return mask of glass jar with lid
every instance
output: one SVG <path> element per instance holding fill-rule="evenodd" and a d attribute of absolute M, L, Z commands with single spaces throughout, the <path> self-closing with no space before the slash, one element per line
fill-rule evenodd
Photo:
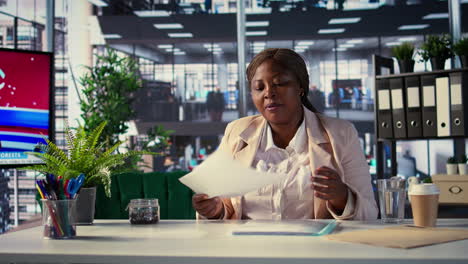
<path fill-rule="evenodd" d="M 131 224 L 154 224 L 159 222 L 160 216 L 160 210 L 159 206 L 158 199 L 132 199 L 128 205 L 129 216 L 129 220 Z"/>

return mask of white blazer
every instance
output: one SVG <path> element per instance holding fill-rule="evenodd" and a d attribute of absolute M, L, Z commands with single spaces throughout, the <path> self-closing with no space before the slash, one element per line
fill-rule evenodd
<path fill-rule="evenodd" d="M 358 139 L 357 131 L 351 123 L 347 121 L 329 117 L 314 113 L 304 107 L 304 116 L 306 124 L 310 159 L 310 166 L 311 172 L 322 166 L 333 168 L 338 172 L 343 182 L 349 187 L 356 199 L 354 213 L 349 219 L 362 220 L 372 220 L 377 218 L 378 212 L 371 184 L 371 179 L 368 166 Z M 232 154 L 234 158 L 247 166 L 252 166 L 253 161 L 259 147 L 262 131 L 268 123 L 260 114 L 235 120 L 227 125 L 220 149 Z M 234 197 L 222 200 L 225 206 L 225 219 L 242 219 L 242 197 Z M 333 218 L 327 209 L 325 201 L 314 196 L 314 214 L 311 219 L 322 219 Z"/>

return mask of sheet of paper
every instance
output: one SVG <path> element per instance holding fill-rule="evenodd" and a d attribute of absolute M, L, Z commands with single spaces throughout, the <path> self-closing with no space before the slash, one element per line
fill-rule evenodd
<path fill-rule="evenodd" d="M 287 176 L 284 174 L 260 172 L 244 166 L 240 162 L 233 159 L 228 153 L 218 150 L 209 156 L 203 163 L 198 166 L 190 173 L 179 179 L 184 184 L 197 193 L 203 193 L 213 197 L 217 196 L 224 197 L 230 197 L 242 195 L 268 185 L 278 183 Z"/>

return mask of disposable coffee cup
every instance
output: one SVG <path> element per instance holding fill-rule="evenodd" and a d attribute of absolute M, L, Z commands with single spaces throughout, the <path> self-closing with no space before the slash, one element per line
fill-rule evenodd
<path fill-rule="evenodd" d="M 438 210 L 438 205 L 439 195 L 440 191 L 436 185 L 431 183 L 426 183 L 422 184 L 414 184 L 409 191 L 409 198 L 410 196 L 414 223 L 415 226 L 426 227 L 433 227 L 436 225 Z"/>

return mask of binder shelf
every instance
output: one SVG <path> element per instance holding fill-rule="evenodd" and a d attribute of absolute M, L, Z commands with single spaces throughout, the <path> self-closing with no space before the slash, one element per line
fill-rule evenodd
<path fill-rule="evenodd" d="M 375 155 L 376 161 L 376 177 L 380 179 L 388 178 L 398 174 L 397 154 L 396 145 L 399 140 L 455 139 L 463 139 L 468 136 L 468 68 L 427 72 L 394 74 L 394 59 L 373 55 L 373 64 L 375 75 L 375 130 L 377 142 Z M 463 144 L 454 144 L 454 156 L 465 154 L 465 145 L 463 140 Z"/>
<path fill-rule="evenodd" d="M 379 141 L 386 140 L 457 138 L 463 138 L 468 136 L 468 68 L 460 69 L 426 72 L 385 75 L 379 75 L 375 76 L 376 98 L 376 109 L 375 113 L 377 138 Z"/>

